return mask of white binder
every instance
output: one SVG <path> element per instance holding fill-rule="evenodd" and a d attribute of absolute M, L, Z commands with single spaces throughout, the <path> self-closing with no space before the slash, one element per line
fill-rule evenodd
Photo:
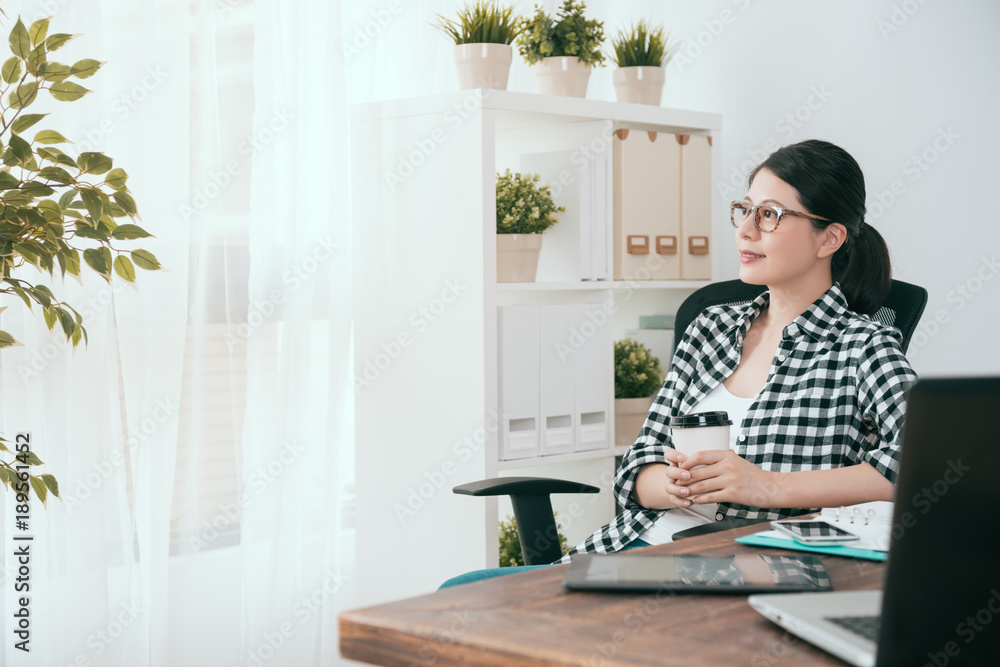
<path fill-rule="evenodd" d="M 575 405 L 576 451 L 584 451 L 608 448 L 612 445 L 610 426 L 613 394 L 611 390 L 613 383 L 613 348 L 611 324 L 608 320 L 609 316 L 599 304 L 571 306 L 575 309 L 574 324 L 571 330 L 571 346 L 575 360 Z"/>
<path fill-rule="evenodd" d="M 539 393 L 540 353 L 539 336 L 540 314 L 538 306 L 499 306 L 498 311 L 499 393 L 499 407 L 501 418 L 500 458 L 504 460 L 534 457 L 539 455 Z"/>
<path fill-rule="evenodd" d="M 566 350 L 571 350 L 568 343 L 578 306 L 549 305 L 541 307 L 540 328 L 540 455 L 569 453 L 574 451 L 575 435 L 574 421 L 576 359 Z"/>

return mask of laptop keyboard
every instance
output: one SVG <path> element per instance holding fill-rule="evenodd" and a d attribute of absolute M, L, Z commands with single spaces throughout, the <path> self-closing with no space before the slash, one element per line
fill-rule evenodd
<path fill-rule="evenodd" d="M 877 643 L 880 627 L 880 616 L 847 616 L 845 617 L 826 617 L 827 620 L 851 632 Z"/>

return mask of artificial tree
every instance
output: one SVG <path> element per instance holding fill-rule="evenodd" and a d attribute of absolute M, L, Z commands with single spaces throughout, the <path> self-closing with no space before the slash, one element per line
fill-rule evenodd
<path fill-rule="evenodd" d="M 48 34 L 49 19 L 43 18 L 26 27 L 19 18 L 8 36 L 12 56 L 3 63 L 0 73 L 0 225 L 0 295 L 18 297 L 33 313 L 37 305 L 50 332 L 58 322 L 61 333 L 74 347 L 88 340 L 82 317 L 71 305 L 56 298 L 51 289 L 28 275 L 28 265 L 51 278 L 69 275 L 80 282 L 83 264 L 110 282 L 114 274 L 128 283 L 136 282 L 136 269 L 159 270 L 160 265 L 154 254 L 141 248 L 126 250 L 120 244 L 152 236 L 136 223 L 138 212 L 127 185 L 128 174 L 101 152 L 87 151 L 72 157 L 57 146 L 73 143 L 54 129 L 36 129 L 48 114 L 25 112 L 44 92 L 59 102 L 74 102 L 91 91 L 70 79 L 85 80 L 94 75 L 104 64 L 94 59 L 82 59 L 69 66 L 49 57 L 76 36 L 64 33 Z M 18 493 L 26 493 L 26 483 L 44 504 L 48 494 L 59 496 L 57 480 L 50 474 L 31 475 L 22 469 L 43 463 L 33 451 L 17 451 L 17 445 L 0 437 L 0 480 L 9 488 L 13 482 Z M 0 348 L 20 345 L 12 335 L 0 329 Z"/>

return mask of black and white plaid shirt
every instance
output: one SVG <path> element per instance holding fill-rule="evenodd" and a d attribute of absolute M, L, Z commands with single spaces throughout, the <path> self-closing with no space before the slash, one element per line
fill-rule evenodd
<path fill-rule="evenodd" d="M 901 333 L 850 311 L 840 286 L 836 284 L 785 329 L 767 381 L 741 424 L 735 452 L 763 470 L 781 472 L 837 468 L 867 462 L 895 484 L 899 463 L 899 437 L 904 415 L 905 391 L 917 379 L 901 350 Z M 624 457 L 613 484 L 613 493 L 624 512 L 570 552 L 615 552 L 632 542 L 665 511 L 641 507 L 631 497 L 638 471 L 648 463 L 665 462 L 664 450 L 673 446 L 667 426 L 671 417 L 686 414 L 738 367 L 744 338 L 754 320 L 769 304 L 769 291 L 747 305 L 710 307 L 690 325 L 679 342 L 664 383 L 654 401 L 638 439 Z M 814 508 L 767 509 L 731 503 L 719 503 L 716 521 L 728 517 L 775 520 Z"/>

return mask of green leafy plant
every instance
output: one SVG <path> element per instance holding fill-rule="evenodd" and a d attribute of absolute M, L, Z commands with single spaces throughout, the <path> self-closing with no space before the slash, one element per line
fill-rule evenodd
<path fill-rule="evenodd" d="M 630 338 L 625 338 L 614 343 L 615 395 L 615 399 L 628 398 L 645 398 L 654 394 L 662 384 L 663 378 L 660 368 L 660 360 L 644 345 Z"/>
<path fill-rule="evenodd" d="M 539 185 L 540 178 L 539 174 L 520 174 L 507 169 L 504 173 L 497 175 L 496 192 L 496 217 L 498 234 L 520 234 L 541 233 L 559 221 L 558 213 L 564 211 L 564 207 L 555 205 L 548 185 Z"/>
<path fill-rule="evenodd" d="M 484 43 L 511 44 L 523 29 L 520 15 L 514 15 L 512 6 L 500 7 L 494 2 L 480 2 L 473 5 L 467 5 L 458 12 L 457 20 L 449 19 L 439 14 L 436 27 L 452 38 L 455 44 Z"/>
<path fill-rule="evenodd" d="M 564 0 L 555 18 L 546 14 L 541 6 L 536 5 L 535 16 L 524 19 L 523 31 L 518 38 L 519 51 L 529 64 L 535 64 L 543 58 L 553 56 L 576 56 L 585 64 L 593 66 L 604 64 L 604 56 L 601 47 L 604 37 L 603 22 L 586 18 L 584 1 Z"/>
<path fill-rule="evenodd" d="M 514 518 L 508 515 L 506 519 L 499 522 L 499 567 L 507 567 L 524 566 L 524 561 L 519 536 Z M 569 550 L 568 540 L 562 533 L 562 525 L 557 521 L 557 529 L 561 551 L 564 556 Z M 559 515 L 554 512 L 555 517 Z"/>
<path fill-rule="evenodd" d="M 677 44 L 668 44 L 669 34 L 665 34 L 662 26 L 653 28 L 643 19 L 627 30 L 620 30 L 611 42 L 614 54 L 610 57 L 618 68 L 638 66 L 665 67 L 676 53 Z"/>
<path fill-rule="evenodd" d="M 138 217 L 136 205 L 127 186 L 127 173 L 101 152 L 82 152 L 73 158 L 57 146 L 72 143 L 55 129 L 33 130 L 48 114 L 25 112 L 44 92 L 59 102 L 75 102 L 91 91 L 70 79 L 84 80 L 94 75 L 104 63 L 86 58 L 69 65 L 49 59 L 51 55 L 75 37 L 65 33 L 48 34 L 49 19 L 37 20 L 28 29 L 19 18 L 8 36 L 12 55 L 2 64 L 0 82 L 0 294 L 18 297 L 33 312 L 37 304 L 50 332 L 57 325 L 74 348 L 88 337 L 81 315 L 70 305 L 57 299 L 49 287 L 25 279 L 23 269 L 30 266 L 55 278 L 55 271 L 80 281 L 83 263 L 110 282 L 113 274 L 129 283 L 136 283 L 136 268 L 158 270 L 162 266 L 153 254 L 143 249 L 127 250 L 120 244 L 152 236 L 134 222 Z M 34 453 L 18 451 L 16 461 L 0 461 L 0 480 L 8 486 L 17 479 L 14 465 L 41 465 Z M 58 487 L 51 475 L 30 476 L 30 486 L 44 503 L 48 491 L 58 497 Z M 0 348 L 20 345 L 11 334 L 0 330 Z M 0 451 L 11 452 L 1 441 Z"/>

